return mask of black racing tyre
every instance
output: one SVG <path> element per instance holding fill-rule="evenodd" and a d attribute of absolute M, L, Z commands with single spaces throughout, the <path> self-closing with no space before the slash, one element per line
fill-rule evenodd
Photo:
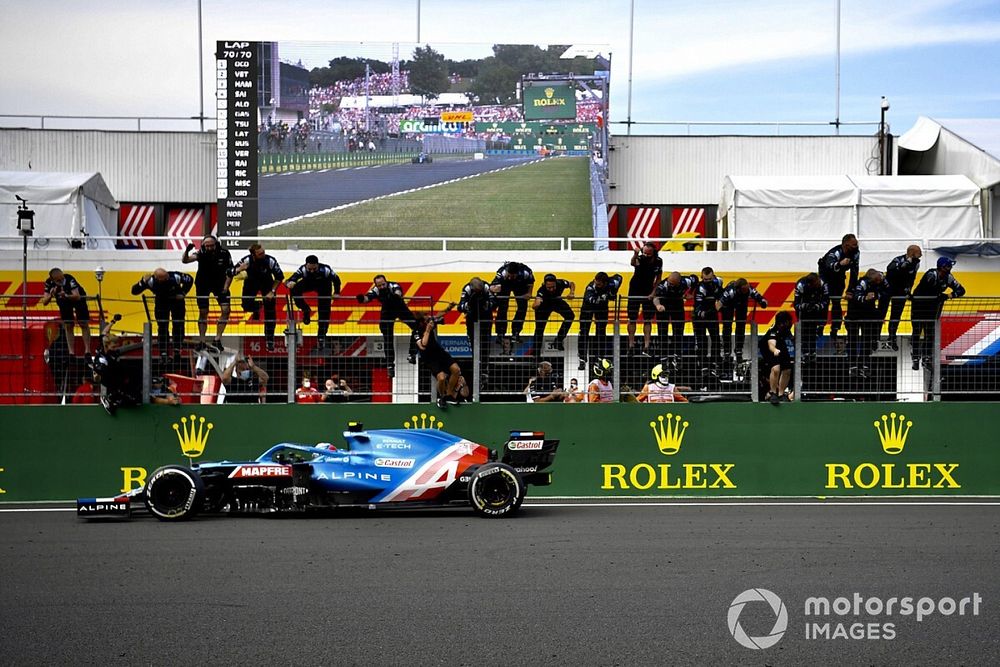
<path fill-rule="evenodd" d="M 205 491 L 203 480 L 195 471 L 183 466 L 172 465 L 159 468 L 150 475 L 145 485 L 145 503 L 148 511 L 161 521 L 176 521 L 190 519 L 200 510 L 204 501 Z"/>
<path fill-rule="evenodd" d="M 523 501 L 526 489 L 519 475 L 511 466 L 499 462 L 484 464 L 472 474 L 468 487 L 469 500 L 474 511 L 481 516 L 491 518 L 498 518 L 510 515 L 516 512 Z"/>

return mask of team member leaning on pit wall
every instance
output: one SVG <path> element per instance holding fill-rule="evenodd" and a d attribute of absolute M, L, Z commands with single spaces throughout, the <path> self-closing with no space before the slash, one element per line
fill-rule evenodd
<path fill-rule="evenodd" d="M 889 345 L 894 351 L 898 351 L 897 333 L 902 312 L 909 297 L 919 270 L 922 251 L 919 245 L 910 245 L 904 254 L 896 257 L 886 266 L 885 277 L 888 285 L 887 298 L 880 307 L 879 319 L 884 320 L 888 309 L 889 317 L 888 333 L 889 337 Z"/>
<path fill-rule="evenodd" d="M 264 324 L 265 346 L 268 351 L 274 351 L 274 334 L 276 326 L 276 291 L 285 277 L 276 259 L 266 253 L 262 245 L 255 243 L 249 247 L 249 254 L 242 259 L 233 271 L 234 275 L 246 271 L 242 293 L 241 304 L 244 311 L 250 314 L 250 320 L 258 320 L 262 305 L 264 313 Z M 259 294 L 263 300 L 257 299 Z"/>
<path fill-rule="evenodd" d="M 311 321 L 312 311 L 303 295 L 309 292 L 316 294 L 317 298 L 317 348 L 322 351 L 326 349 L 326 339 L 330 321 L 331 301 L 333 296 L 340 294 L 341 288 L 341 279 L 329 265 L 320 263 L 317 255 L 308 255 L 304 262 L 284 283 L 289 289 L 296 307 L 303 313 L 303 325 L 308 325 Z"/>
<path fill-rule="evenodd" d="M 662 278 L 663 262 L 658 253 L 657 246 L 651 242 L 645 242 L 640 250 L 635 250 L 630 261 L 633 271 L 628 288 L 627 318 L 628 356 L 635 355 L 635 339 L 636 325 L 640 308 L 643 315 L 643 343 L 642 354 L 646 356 L 652 356 L 651 345 L 652 327 L 655 311 L 652 300 L 657 286 Z"/>
<path fill-rule="evenodd" d="M 935 268 L 926 272 L 911 295 L 912 304 L 911 308 L 912 330 L 912 369 L 918 371 L 921 360 L 926 368 L 931 365 L 931 351 L 934 335 L 934 322 L 940 318 L 945 299 L 963 297 L 967 291 L 950 272 L 956 261 L 946 257 L 940 257 Z"/>
<path fill-rule="evenodd" d="M 154 316 L 157 324 L 158 346 L 161 361 L 168 359 L 168 331 L 172 322 L 173 355 L 175 362 L 180 360 L 180 352 L 184 334 L 186 308 L 185 300 L 194 283 L 193 278 L 187 274 L 158 268 L 152 273 L 144 276 L 132 286 L 131 293 L 136 296 L 147 290 L 154 294 Z"/>
<path fill-rule="evenodd" d="M 854 234 L 847 234 L 842 239 L 841 244 L 833 247 L 822 257 L 818 261 L 818 274 L 827 286 L 830 300 L 831 325 L 830 334 L 832 339 L 836 341 L 843 319 L 842 299 L 845 294 L 845 286 L 849 296 L 856 283 L 858 278 L 860 256 L 858 247 L 858 240 Z"/>
<path fill-rule="evenodd" d="M 220 315 L 216 327 L 216 334 L 211 344 L 215 352 L 222 352 L 223 348 L 221 340 L 229 320 L 231 309 L 231 300 L 230 287 L 233 278 L 232 274 L 233 262 L 230 252 L 220 246 L 215 236 L 208 235 L 203 238 L 199 250 L 194 250 L 194 243 L 188 243 L 181 259 L 182 263 L 186 264 L 194 262 L 198 264 L 194 283 L 199 314 L 198 324 L 199 336 L 198 351 L 204 350 L 207 346 L 205 342 L 207 333 L 210 296 L 214 295 L 220 308 Z"/>

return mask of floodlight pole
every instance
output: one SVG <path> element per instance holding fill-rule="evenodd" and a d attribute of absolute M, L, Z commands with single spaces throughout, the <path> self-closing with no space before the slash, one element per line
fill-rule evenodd
<path fill-rule="evenodd" d="M 879 128 L 879 148 L 880 152 L 879 161 L 879 175 L 883 176 L 887 174 L 887 152 L 886 131 L 885 116 L 890 107 L 890 103 L 886 97 L 882 95 L 880 106 L 881 114 Z"/>
<path fill-rule="evenodd" d="M 199 99 L 200 103 L 199 112 L 200 131 L 204 133 L 204 122 L 205 118 L 204 101 L 204 76 L 203 67 L 204 65 L 203 52 L 202 0 L 198 0 L 197 4 L 198 12 L 198 59 L 199 81 Z"/>
<path fill-rule="evenodd" d="M 632 116 L 631 118 L 632 102 L 632 89 L 633 67 L 633 46 L 634 24 L 634 0 L 630 0 L 630 7 L 629 30 L 629 52 L 628 75 L 627 106 L 627 119 L 626 123 L 627 129 L 627 136 L 631 136 Z"/>
<path fill-rule="evenodd" d="M 27 337 L 27 310 L 28 288 L 27 265 L 27 256 L 28 238 L 33 235 L 34 221 L 34 211 L 28 208 L 27 202 L 19 196 L 15 195 L 16 199 L 20 201 L 21 203 L 17 210 L 17 227 L 23 241 L 22 258 L 22 311 L 23 329 Z"/>

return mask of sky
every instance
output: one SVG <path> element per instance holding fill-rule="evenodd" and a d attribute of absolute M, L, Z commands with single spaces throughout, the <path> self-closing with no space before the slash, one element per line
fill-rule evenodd
<path fill-rule="evenodd" d="M 828 132 L 837 114 L 837 0 L 568 0 L 560 3 L 520 0 L 364 0 L 294 0 L 272 1 L 202 0 L 204 106 L 211 116 L 215 41 L 224 39 L 293 42 L 421 42 L 433 45 L 513 43 L 605 45 L 611 56 L 611 128 L 620 135 L 627 129 L 619 122 L 632 118 L 632 133 L 655 134 L 736 132 L 798 134 Z M 0 114 L 110 116 L 197 116 L 199 112 L 198 0 L 9 0 L 0 23 Z M 840 121 L 869 123 L 844 127 L 843 133 L 876 133 L 882 95 L 891 102 L 886 118 L 894 135 L 904 133 L 921 115 L 939 118 L 1000 118 L 1000 0 L 840 0 Z M 695 121 L 761 123 L 743 127 L 671 124 Z M 26 119 L 0 118 L 0 126 L 27 125 Z M 811 127 L 775 126 L 796 121 L 819 124 Z M 60 122 L 79 127 L 80 121 L 48 121 L 49 128 Z"/>

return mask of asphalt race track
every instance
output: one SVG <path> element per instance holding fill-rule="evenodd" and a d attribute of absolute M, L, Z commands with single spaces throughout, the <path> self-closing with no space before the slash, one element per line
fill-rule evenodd
<path fill-rule="evenodd" d="M 554 502 L 526 506 L 518 518 L 497 521 L 474 518 L 467 510 L 366 514 L 320 519 L 206 518 L 183 524 L 164 524 L 148 518 L 124 523 L 82 523 L 70 511 L 0 512 L 2 571 L 0 664 L 281 664 L 422 665 L 899 664 L 1000 665 L 1000 582 L 1000 504 L 833 503 L 740 505 L 717 503 L 555 506 Z M 878 625 L 894 621 L 894 639 L 804 639 L 804 601 L 808 596 L 851 597 L 855 591 L 865 596 L 961 597 L 980 594 L 979 616 L 942 615 L 878 617 Z M 775 592 L 787 606 L 788 630 L 777 644 L 761 651 L 744 648 L 731 637 L 726 620 L 730 604 L 739 593 L 757 586 Z M 777 615 L 764 603 L 749 603 L 737 620 L 752 638 L 770 633 Z M 850 624 L 858 619 L 848 616 L 825 620 Z"/>
<path fill-rule="evenodd" d="M 302 172 L 286 172 L 261 176 L 259 180 L 259 220 L 262 225 L 384 195 L 432 185 L 500 169 L 525 164 L 540 159 L 533 154 L 529 156 L 495 156 L 482 160 L 463 159 L 455 160 L 440 158 L 428 164 L 403 164 L 353 167 Z"/>

